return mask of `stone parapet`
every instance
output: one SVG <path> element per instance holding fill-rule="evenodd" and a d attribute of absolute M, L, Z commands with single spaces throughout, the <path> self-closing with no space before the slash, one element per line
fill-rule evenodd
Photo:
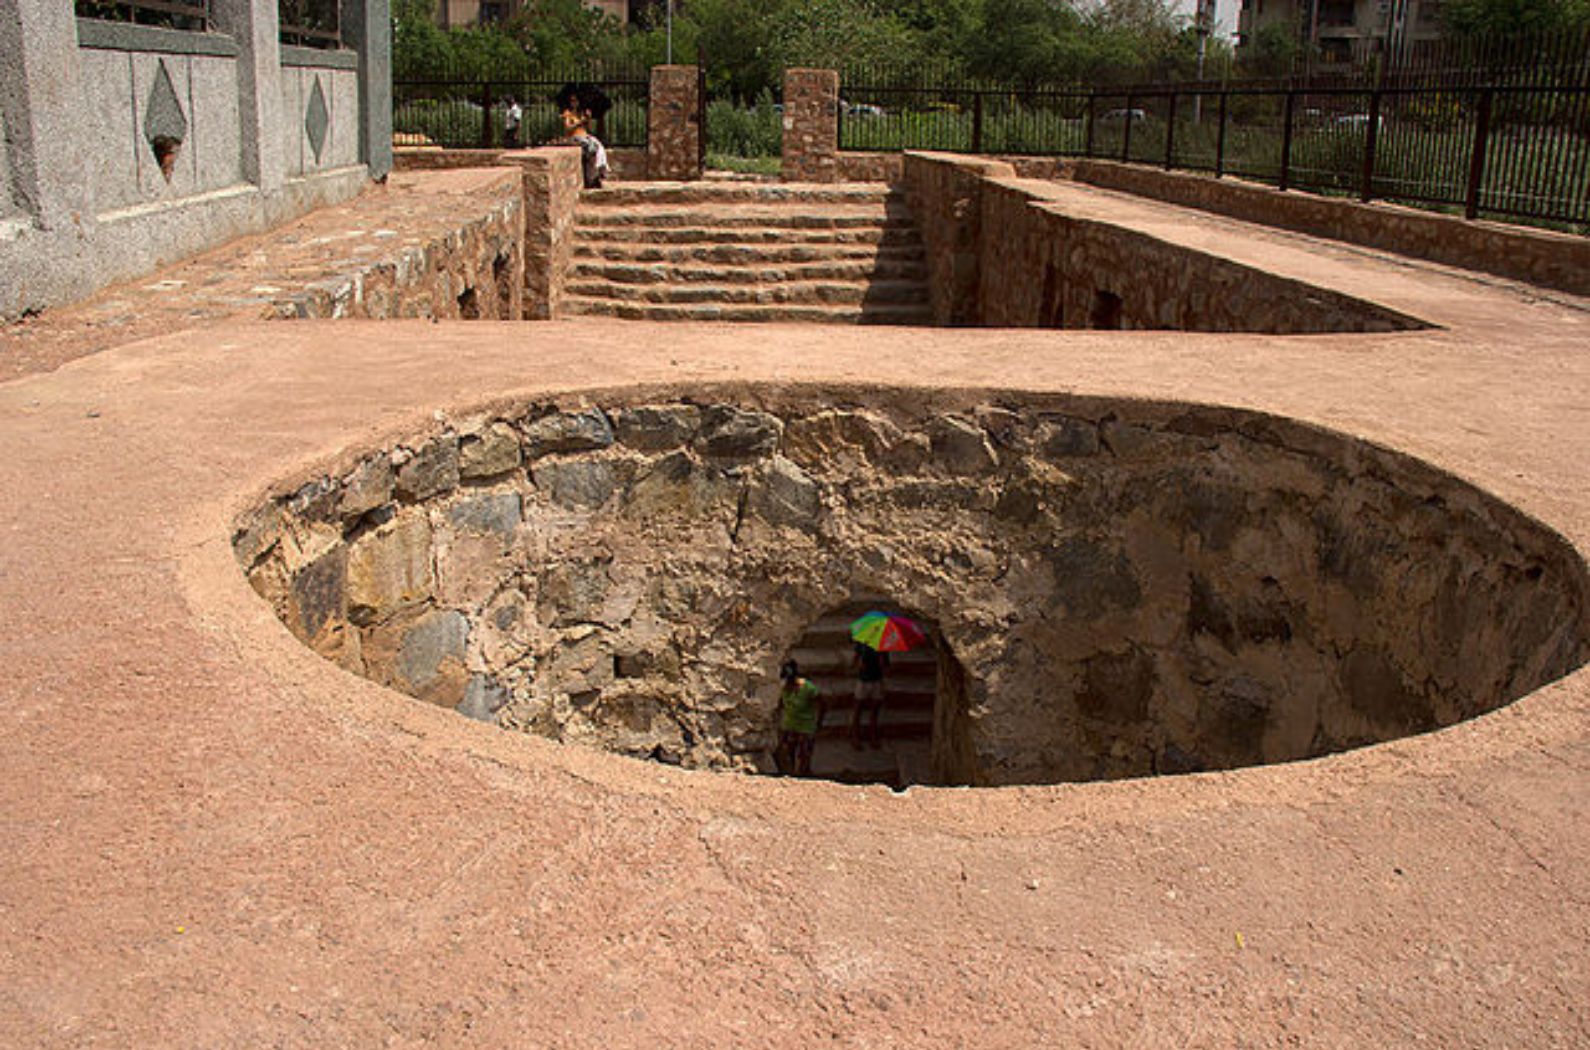
<path fill-rule="evenodd" d="M 572 229 L 582 184 L 580 150 L 567 146 L 554 146 L 509 153 L 502 159 L 523 169 L 525 287 L 523 317 L 530 320 L 546 320 L 557 316 L 572 258 Z"/>
<path fill-rule="evenodd" d="M 784 99 L 782 176 L 785 181 L 834 182 L 841 179 L 838 144 L 839 74 L 833 70 L 795 68 L 786 70 L 784 82 Z"/>
<path fill-rule="evenodd" d="M 928 256 L 930 295 L 936 325 L 965 325 L 981 323 L 979 259 L 983 250 L 981 197 L 985 177 L 1014 176 L 1014 168 L 1002 162 L 947 154 L 907 152 L 902 169 L 907 199 L 916 218 Z"/>
<path fill-rule="evenodd" d="M 1116 162 L 1078 159 L 1069 165 L 1078 181 L 1249 221 L 1362 245 L 1536 284 L 1580 295 L 1590 295 L 1590 239 L 1580 236 L 1455 217 L 1384 203 L 1365 203 L 1280 190 L 1239 180 L 1173 172 Z"/>
<path fill-rule="evenodd" d="M 702 170 L 702 141 L 700 79 L 697 66 L 654 66 L 651 71 L 648 110 L 648 135 L 647 166 L 649 178 L 664 180 L 690 180 L 700 178 Z"/>

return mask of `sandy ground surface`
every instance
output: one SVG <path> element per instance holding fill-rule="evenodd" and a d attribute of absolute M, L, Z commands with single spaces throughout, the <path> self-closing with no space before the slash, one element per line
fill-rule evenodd
<path fill-rule="evenodd" d="M 862 789 L 685 772 L 499 732 L 348 676 L 302 648 L 247 586 L 229 550 L 231 521 L 265 493 L 460 410 L 557 389 L 826 381 L 993 387 L 1173 398 L 1247 406 L 1306 419 L 1409 451 L 1511 500 L 1590 550 L 1590 311 L 1436 274 L 1404 276 L 1443 329 L 1386 336 L 1277 337 L 621 324 L 259 323 L 162 336 L 0 386 L 0 1004 L 0 1046 L 354 1046 L 1303 1046 L 1582 1047 L 1590 1042 L 1590 671 L 1582 670 L 1491 715 L 1441 732 L 1308 763 L 1160 780 L 1023 789 Z"/>

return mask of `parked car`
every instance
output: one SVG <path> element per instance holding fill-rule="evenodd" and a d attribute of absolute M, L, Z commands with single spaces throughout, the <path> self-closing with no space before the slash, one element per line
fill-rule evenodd
<path fill-rule="evenodd" d="M 848 109 L 848 115 L 864 117 L 881 117 L 885 115 L 885 110 L 880 106 L 872 104 L 853 104 Z"/>
<path fill-rule="evenodd" d="M 1370 118 L 1367 113 L 1347 113 L 1336 117 L 1332 124 L 1338 127 L 1352 129 L 1363 129 L 1369 124 Z"/>
<path fill-rule="evenodd" d="M 1105 112 L 1101 119 L 1109 121 L 1125 122 L 1129 120 L 1134 123 L 1146 121 L 1147 116 L 1144 110 L 1139 108 L 1119 108 Z"/>

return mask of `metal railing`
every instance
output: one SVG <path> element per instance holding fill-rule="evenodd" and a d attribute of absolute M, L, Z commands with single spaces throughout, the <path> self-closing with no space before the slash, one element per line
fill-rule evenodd
<path fill-rule="evenodd" d="M 496 148 L 514 144 L 539 145 L 560 139 L 565 132 L 553 97 L 565 82 L 593 83 L 605 91 L 614 104 L 592 130 L 608 148 L 643 148 L 647 146 L 648 71 L 640 69 L 539 70 L 527 68 L 475 72 L 444 69 L 403 71 L 393 79 L 393 126 L 396 133 L 422 138 L 427 143 L 450 148 Z M 508 111 L 516 101 L 521 113 L 516 144 L 507 136 Z"/>
<path fill-rule="evenodd" d="M 1101 158 L 1248 178 L 1281 187 L 1458 210 L 1470 218 L 1487 216 L 1561 224 L 1590 232 L 1590 67 L 1558 69 L 1549 80 L 1478 84 L 1471 76 L 1453 84 L 1412 83 L 1383 75 L 1374 85 L 1343 78 L 1306 84 L 1249 83 L 1153 85 L 1103 90 L 851 82 L 841 85 L 840 148 L 851 150 L 939 149 L 973 153 Z"/>
<path fill-rule="evenodd" d="M 123 21 L 200 32 L 207 31 L 211 24 L 210 0 L 75 0 L 75 14 L 79 17 L 112 21 Z"/>
<path fill-rule="evenodd" d="M 279 36 L 280 42 L 300 46 L 334 49 L 342 46 L 340 27 L 340 6 L 337 0 L 278 0 Z"/>

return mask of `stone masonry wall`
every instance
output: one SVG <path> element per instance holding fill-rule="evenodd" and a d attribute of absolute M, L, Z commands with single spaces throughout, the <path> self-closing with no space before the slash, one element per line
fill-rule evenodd
<path fill-rule="evenodd" d="M 693 180 L 701 177 L 701 139 L 699 79 L 697 66 L 654 66 L 651 71 L 648 110 L 648 177 L 657 180 Z"/>
<path fill-rule="evenodd" d="M 1020 180 L 989 178 L 980 187 L 982 245 L 978 273 L 980 322 L 987 325 L 1021 327 L 1155 329 L 1291 334 L 1406 330 L 1422 323 L 1377 305 L 1103 223 L 1070 217 Z"/>
<path fill-rule="evenodd" d="M 1170 773 L 1303 758 L 1454 723 L 1520 696 L 1583 663 L 1590 634 L 1585 566 L 1562 539 L 1464 483 L 1405 457 L 1277 418 L 1218 408 L 988 392 L 722 388 L 630 390 L 451 420 L 402 444 L 353 456 L 336 472 L 291 486 L 241 523 L 233 544 L 252 585 L 309 647 L 358 674 L 498 726 L 704 768 L 760 769 L 772 742 L 777 666 L 811 623 L 858 594 L 883 594 L 936 623 L 965 680 L 940 684 L 937 729 L 938 781 L 1008 784 Z"/>
<path fill-rule="evenodd" d="M 525 285 L 522 317 L 531 320 L 545 320 L 555 317 L 572 259 L 572 231 L 582 183 L 580 150 L 569 146 L 552 146 L 504 154 L 504 159 L 523 169 Z"/>
<path fill-rule="evenodd" d="M 782 177 L 784 181 L 833 182 L 840 180 L 838 136 L 839 74 L 832 70 L 792 68 L 786 71 L 784 79 L 784 106 L 782 148 Z"/>
<path fill-rule="evenodd" d="M 1011 164 L 951 154 L 907 153 L 902 181 L 929 255 L 930 292 L 937 322 L 943 324 L 1299 333 L 1400 330 L 1423 327 L 1423 323 L 1374 304 L 1100 222 L 1073 218 L 1041 195 L 1041 184 L 1018 180 Z"/>
<path fill-rule="evenodd" d="M 1474 221 L 1383 203 L 1366 203 L 1279 190 L 1239 180 L 1165 171 L 1143 166 L 1096 160 L 1075 160 L 1071 167 L 1078 181 L 1263 224 L 1359 244 L 1583 295 L 1590 295 L 1590 238 L 1491 222 Z"/>
<path fill-rule="evenodd" d="M 520 320 L 524 314 L 525 265 L 522 233 L 524 210 L 518 179 L 503 171 L 502 177 L 479 190 L 490 203 L 474 217 L 433 240 L 414 240 L 393 252 L 386 252 L 352 268 L 343 265 L 333 276 L 308 284 L 303 290 L 273 298 L 265 315 L 277 318 L 345 318 L 390 319 L 404 318 Z"/>

